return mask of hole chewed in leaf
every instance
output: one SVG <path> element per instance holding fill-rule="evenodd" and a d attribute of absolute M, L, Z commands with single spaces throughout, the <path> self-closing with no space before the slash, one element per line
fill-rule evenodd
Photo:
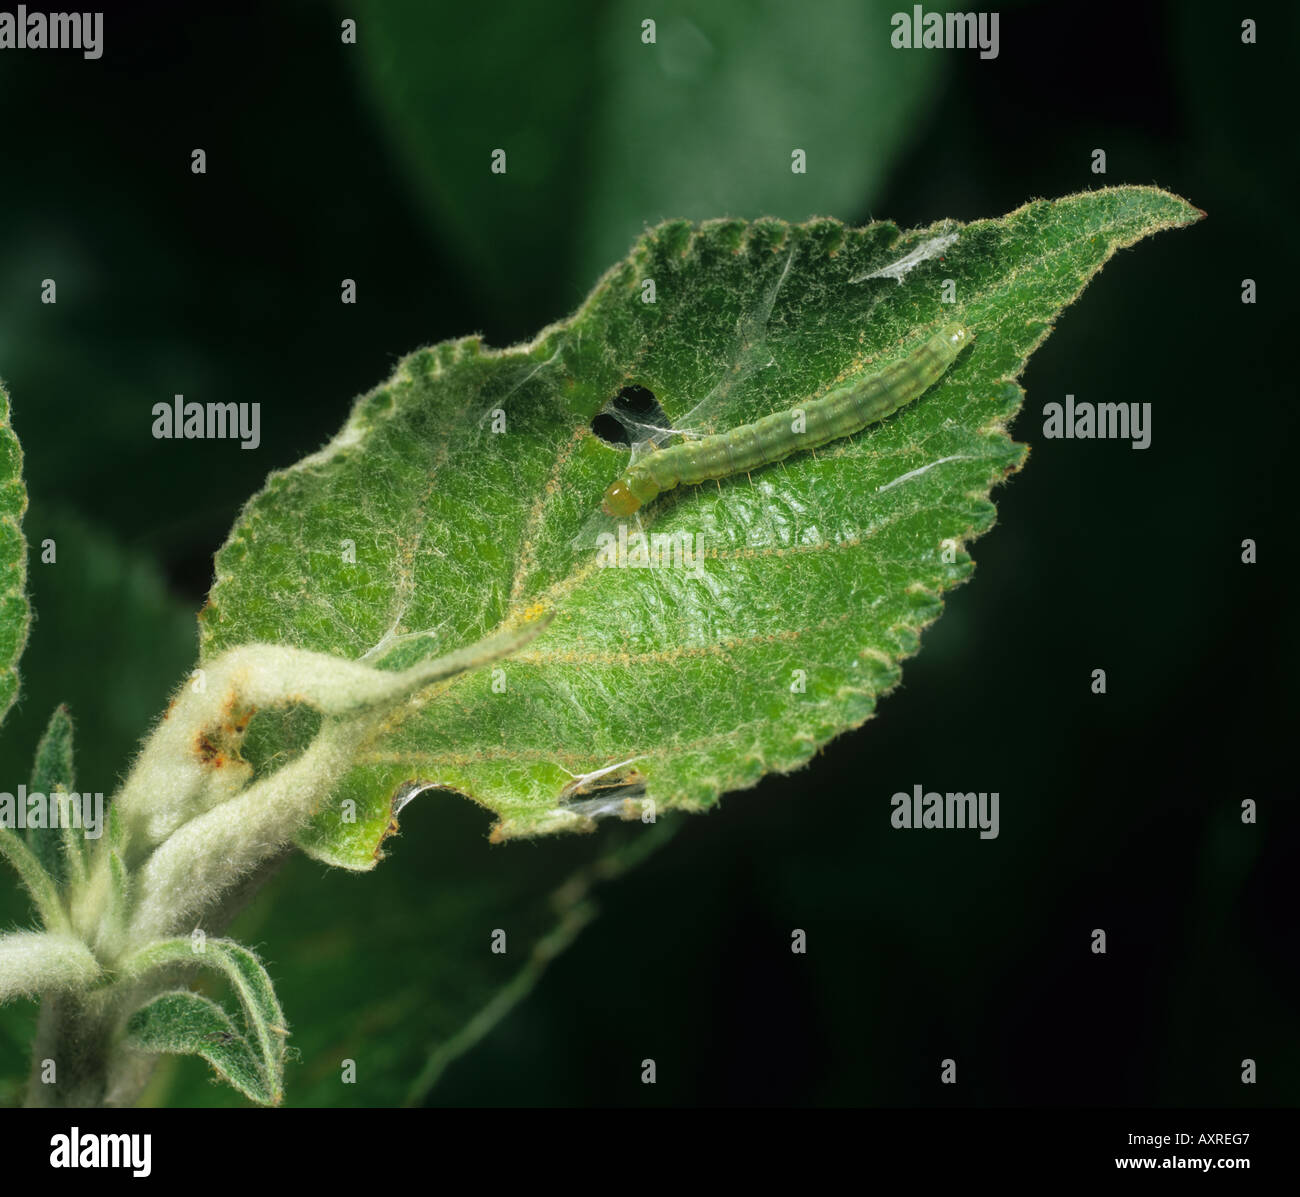
<path fill-rule="evenodd" d="M 605 412 L 600 412 L 591 420 L 591 430 L 598 438 L 607 444 L 613 446 L 630 447 L 631 442 L 626 428 L 619 420 L 612 415 Z"/>
<path fill-rule="evenodd" d="M 636 384 L 631 384 L 622 388 L 591 421 L 591 431 L 608 445 L 626 447 L 673 430 L 672 425 L 653 392 L 647 388 Z"/>

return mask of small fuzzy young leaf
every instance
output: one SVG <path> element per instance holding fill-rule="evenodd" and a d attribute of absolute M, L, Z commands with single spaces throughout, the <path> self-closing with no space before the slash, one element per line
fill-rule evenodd
<path fill-rule="evenodd" d="M 108 868 L 109 884 L 93 942 L 96 950 L 107 959 L 114 958 L 122 950 L 131 907 L 131 878 L 120 852 L 110 848 L 108 852 Z"/>
<path fill-rule="evenodd" d="M 87 986 L 99 977 L 101 969 L 94 956 L 82 941 L 68 934 L 25 932 L 17 932 L 0 936 L 0 1003 L 18 996 L 38 996 L 46 992 Z"/>
<path fill-rule="evenodd" d="M 281 1098 L 287 1029 L 283 1013 L 269 975 L 256 955 L 238 943 L 225 939 L 207 939 L 198 951 L 190 938 L 177 938 L 154 943 L 129 958 L 122 966 L 123 976 L 128 979 L 143 978 L 153 971 L 178 967 L 205 967 L 220 973 L 229 981 L 241 1003 L 248 1043 L 257 1049 L 261 1071 L 277 1104 Z"/>
<path fill-rule="evenodd" d="M 278 1088 L 269 1083 L 254 1051 L 222 1008 L 208 998 L 187 990 L 176 990 L 158 996 L 135 1012 L 127 1022 L 125 1040 L 129 1046 L 143 1052 L 198 1055 L 209 1062 L 220 1077 L 251 1100 L 261 1105 L 275 1105 L 278 1100 Z"/>
<path fill-rule="evenodd" d="M 39 793 L 48 797 L 57 794 L 72 794 L 75 790 L 72 720 L 67 705 L 60 705 L 54 711 L 37 747 L 28 793 Z M 85 873 L 85 836 L 66 816 L 66 809 L 59 811 L 60 827 L 27 828 L 27 843 L 57 884 L 81 882 Z M 55 808 L 51 798 L 51 814 Z"/>
<path fill-rule="evenodd" d="M 0 858 L 5 858 L 14 868 L 27 890 L 46 929 L 50 931 L 66 931 L 69 926 L 69 920 L 55 881 L 21 837 L 4 822 L 0 822 Z"/>

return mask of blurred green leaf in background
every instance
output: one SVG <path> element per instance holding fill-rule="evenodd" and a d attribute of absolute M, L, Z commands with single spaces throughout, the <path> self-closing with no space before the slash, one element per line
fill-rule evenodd
<path fill-rule="evenodd" d="M 671 0 L 650 10 L 629 0 L 546 6 L 519 0 L 482 7 L 402 2 L 338 6 L 341 14 L 361 15 L 361 82 L 382 131 L 416 190 L 429 230 L 451 246 L 481 290 L 509 308 L 536 287 L 568 309 L 647 226 L 669 218 L 766 217 L 792 219 L 863 212 L 932 105 L 946 66 L 944 56 L 898 54 L 880 34 L 897 7 L 892 0 L 823 0 L 813 8 L 768 0 L 727 0 L 706 4 Z M 507 176 L 490 172 L 490 153 L 505 149 Z M 793 151 L 806 154 L 806 174 L 792 171 Z"/>

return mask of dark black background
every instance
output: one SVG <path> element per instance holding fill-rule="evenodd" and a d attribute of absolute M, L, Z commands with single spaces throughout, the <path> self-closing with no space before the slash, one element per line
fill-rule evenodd
<path fill-rule="evenodd" d="M 729 798 L 602 897 L 603 915 L 556 964 L 530 999 L 450 1071 L 434 1097 L 443 1104 L 1295 1105 L 1299 1093 L 1292 683 L 1297 654 L 1287 570 L 1295 398 L 1290 290 L 1297 263 L 1293 208 L 1281 177 L 1294 160 L 1290 69 L 1297 29 L 1290 13 L 1208 4 L 1025 5 L 1003 10 L 998 59 L 956 54 L 943 90 L 881 196 L 840 218 L 888 217 L 905 226 L 999 215 L 1030 199 L 1120 182 L 1160 184 L 1206 210 L 1205 222 L 1143 243 L 1107 266 L 1029 365 L 1017 437 L 1033 447 L 1026 468 L 997 493 L 999 525 L 971 549 L 978 565 L 870 725 L 833 743 L 807 770 Z M 26 535 L 38 544 L 47 521 L 69 512 L 161 567 L 172 591 L 197 610 L 210 580 L 210 556 L 265 473 L 319 447 L 343 422 L 353 396 L 378 382 L 410 348 L 477 330 L 496 346 L 517 342 L 572 308 L 582 294 L 526 272 L 508 293 L 488 287 L 417 215 L 337 42 L 337 17 L 313 25 L 311 4 L 263 4 L 245 14 L 159 4 L 109 8 L 113 54 L 94 72 L 69 55 L 10 54 L 0 59 L 0 287 L 28 299 L 36 277 L 60 277 L 60 303 L 0 335 L 32 500 Z M 3 733 L 5 776 L 19 776 L 51 703 L 72 693 L 84 722 L 112 727 L 113 692 L 66 674 L 69 641 L 86 657 L 115 635 L 111 609 L 32 643 L 23 701 Z M 263 450 L 251 454 L 208 442 L 162 445 L 140 434 L 142 414 L 178 373 L 229 398 L 263 401 Z M 888 796 L 919 783 L 932 790 L 999 790 L 1003 833 L 990 843 L 962 833 L 909 834 L 890 829 Z M 1153 402 L 1153 446 L 1042 439 L 1042 406 L 1069 392 L 1084 400 Z M 410 812 L 390 868 L 417 868 L 421 834 L 483 836 L 483 813 L 446 802 Z M 120 736 L 97 750 L 91 725 L 87 750 L 104 770 L 124 767 L 133 742 Z M 189 659 L 159 660 L 155 710 Z M 340 306 L 338 279 L 362 276 L 364 303 Z M 197 181 L 187 165 L 194 144 L 220 167 Z M 658 1085 L 639 1086 L 635 1061 L 656 1058 Z M 1260 20 L 1260 45 L 1240 45 L 1241 17 Z M 809 931 L 809 956 L 788 952 L 790 928 Z M 939 1060 L 958 1060 L 959 1085 L 939 1085 Z M 1259 1084 L 1239 1084 L 1242 1058 L 1258 1060 Z M 1092 148 L 1107 149 L 1108 175 L 1090 174 Z M 1240 563 L 1244 537 L 1259 542 L 1259 564 Z M 1244 277 L 1257 279 L 1259 303 L 1239 302 Z M 1107 669 L 1109 693 L 1091 694 L 1090 672 Z M 1258 825 L 1240 824 L 1244 798 L 1259 803 Z M 1108 931 L 1107 956 L 1088 950 L 1096 927 Z M 483 37 L 511 37 L 485 10 Z M 38 617 L 45 582 L 31 565 Z"/>

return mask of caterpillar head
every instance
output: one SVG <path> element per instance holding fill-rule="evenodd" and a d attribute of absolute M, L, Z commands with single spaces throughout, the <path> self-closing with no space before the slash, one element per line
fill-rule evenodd
<path fill-rule="evenodd" d="M 661 488 L 648 478 L 624 475 L 611 484 L 605 491 L 602 507 L 606 514 L 617 517 L 627 516 L 632 514 L 659 494 Z"/>

